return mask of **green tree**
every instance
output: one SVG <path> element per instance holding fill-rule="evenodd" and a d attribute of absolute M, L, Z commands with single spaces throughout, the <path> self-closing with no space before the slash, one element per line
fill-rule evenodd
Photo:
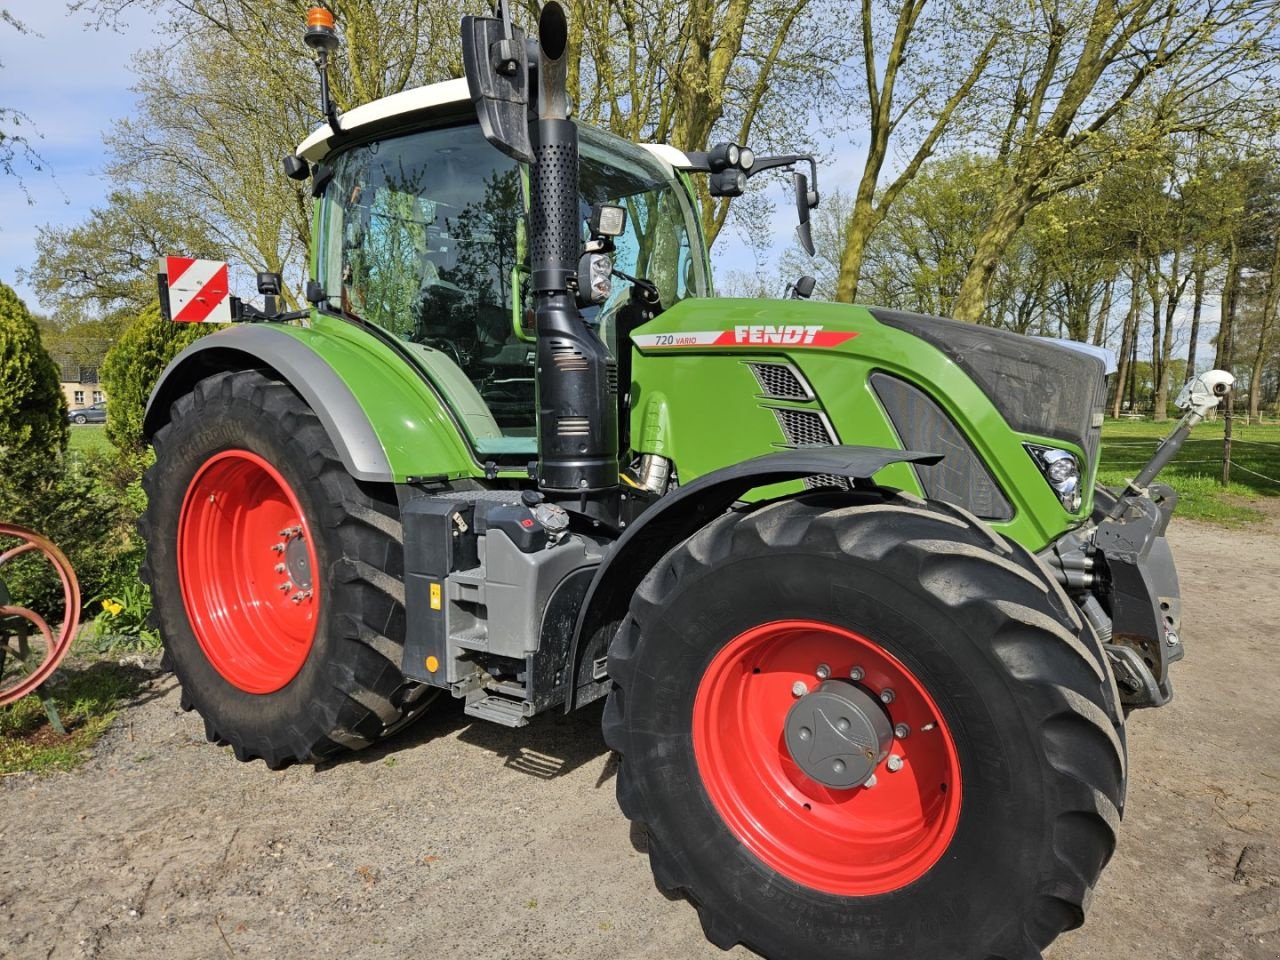
<path fill-rule="evenodd" d="M 106 206 L 94 208 L 80 225 L 68 227 L 45 226 L 37 232 L 35 265 L 20 275 L 32 284 L 44 302 L 56 302 L 65 310 L 77 310 L 100 318 L 119 312 L 135 314 L 155 299 L 157 266 L 163 256 L 176 255 L 222 260 L 223 253 L 200 225 L 200 218 L 177 197 L 147 189 L 116 189 L 108 195 Z"/>
<path fill-rule="evenodd" d="M 868 111 L 867 151 L 841 247 L 836 299 L 851 302 L 856 298 L 866 248 L 873 232 L 885 219 L 893 203 L 918 174 L 959 116 L 987 97 L 974 92 L 990 66 L 999 44 L 1006 41 L 1001 17 L 953 0 L 907 0 L 883 5 L 861 0 L 860 50 Z M 906 162 L 886 186 L 879 185 L 892 143 L 906 154 Z"/>
<path fill-rule="evenodd" d="M 994 116 L 1002 178 L 984 226 L 975 240 L 975 253 L 956 299 L 955 316 L 976 323 L 982 316 L 990 285 L 1001 258 L 1031 211 L 1053 197 L 1102 176 L 1116 164 L 1161 147 L 1169 136 L 1182 131 L 1216 130 L 1257 121 L 1261 113 L 1270 110 L 1271 61 L 1268 49 L 1280 16 L 1276 0 L 1192 0 L 1183 4 L 1146 0 L 1070 0 L 1050 4 L 1036 0 L 1013 30 L 1018 42 L 1002 65 L 1015 95 L 1011 111 Z"/>
<path fill-rule="evenodd" d="M 170 323 L 162 317 L 158 303 L 152 303 L 138 314 L 107 353 L 101 372 L 110 400 L 108 405 L 107 438 L 123 453 L 140 453 L 145 445 L 142 427 L 146 403 L 155 384 L 166 366 L 181 349 L 217 327 L 213 325 Z"/>
<path fill-rule="evenodd" d="M 0 477 L 12 475 L 19 464 L 30 462 L 50 463 L 57 460 L 66 450 L 68 435 L 65 401 L 61 391 L 58 370 L 42 344 L 37 325 L 24 303 L 9 286 L 0 283 Z"/>

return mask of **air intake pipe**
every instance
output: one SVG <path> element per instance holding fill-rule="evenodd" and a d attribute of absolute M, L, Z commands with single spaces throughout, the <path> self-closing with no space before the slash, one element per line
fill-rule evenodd
<path fill-rule="evenodd" d="M 530 177 L 530 217 L 531 279 L 535 300 L 537 340 L 537 404 L 539 444 L 538 486 L 552 496 L 591 494 L 612 490 L 618 486 L 618 410 L 608 385 L 608 353 L 601 339 L 585 322 L 576 306 L 577 266 L 582 247 L 579 208 L 579 157 L 577 129 L 569 119 L 566 85 L 568 26 L 563 7 L 551 0 L 541 10 L 538 27 L 538 113 Z"/>

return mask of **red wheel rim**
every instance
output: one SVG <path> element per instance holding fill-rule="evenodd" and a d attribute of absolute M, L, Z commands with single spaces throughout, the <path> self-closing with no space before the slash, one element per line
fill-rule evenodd
<path fill-rule="evenodd" d="M 214 455 L 197 472 L 185 494 L 178 529 L 178 574 L 183 600 L 197 641 L 211 664 L 226 681 L 245 692 L 261 694 L 278 690 L 294 679 L 308 656 L 315 636 L 320 598 L 317 576 L 318 566 L 306 517 L 293 490 L 277 469 L 260 456 L 245 450 L 228 450 Z"/>
<path fill-rule="evenodd" d="M 864 636 L 829 624 L 802 619 L 761 624 L 736 636 L 713 658 L 698 688 L 693 711 L 693 745 L 699 772 L 713 805 L 734 835 L 764 863 L 799 884 L 835 895 L 864 896 L 887 893 L 917 880 L 937 862 L 954 836 L 961 804 L 961 782 L 958 756 L 951 733 L 925 687 L 901 661 Z M 806 775 L 791 757 L 784 738 L 784 722 L 797 697 L 794 687 L 798 680 L 813 688 L 820 664 L 829 668 L 831 678 L 848 678 L 863 670 L 860 686 L 877 696 L 891 688 L 893 700 L 884 707 L 897 730 L 889 751 L 903 762 L 893 773 L 884 761 L 875 768 L 875 786 L 833 790 Z"/>

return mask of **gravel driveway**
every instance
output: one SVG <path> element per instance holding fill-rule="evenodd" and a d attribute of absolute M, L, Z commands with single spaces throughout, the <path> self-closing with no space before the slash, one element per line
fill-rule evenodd
<path fill-rule="evenodd" d="M 599 706 L 570 717 L 547 715 L 514 732 L 464 717 L 458 704 L 441 702 L 421 723 L 387 743 L 334 764 L 272 772 L 206 743 L 198 716 L 180 711 L 173 677 L 158 674 L 80 770 L 43 779 L 25 775 L 0 780 L 0 958 L 406 958 L 647 958 L 679 960 L 725 956 L 705 942 L 692 907 L 663 898 L 614 800 L 615 763 L 599 738 Z M 1100 883 L 1086 927 L 1061 938 L 1048 955 L 1053 960 L 1277 960 L 1280 945 L 1280 524 L 1274 520 L 1238 532 L 1176 521 L 1171 531 L 1183 582 L 1187 658 L 1175 672 L 1176 700 L 1166 709 L 1135 714 L 1130 725 L 1131 783 L 1118 852 Z"/>

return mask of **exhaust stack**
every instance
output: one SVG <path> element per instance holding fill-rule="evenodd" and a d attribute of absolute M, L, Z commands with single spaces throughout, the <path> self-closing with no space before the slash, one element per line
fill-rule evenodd
<path fill-rule="evenodd" d="M 617 407 L 608 384 L 608 352 L 598 335 L 584 322 L 577 305 L 577 266 L 582 247 L 579 208 L 579 152 L 576 126 L 569 120 L 566 88 L 568 25 L 562 6 L 552 0 L 543 7 L 539 20 L 537 117 L 530 177 L 530 217 L 531 278 L 536 304 L 539 459 L 536 473 L 540 489 L 557 498 L 610 491 L 618 487 L 618 438 Z"/>

